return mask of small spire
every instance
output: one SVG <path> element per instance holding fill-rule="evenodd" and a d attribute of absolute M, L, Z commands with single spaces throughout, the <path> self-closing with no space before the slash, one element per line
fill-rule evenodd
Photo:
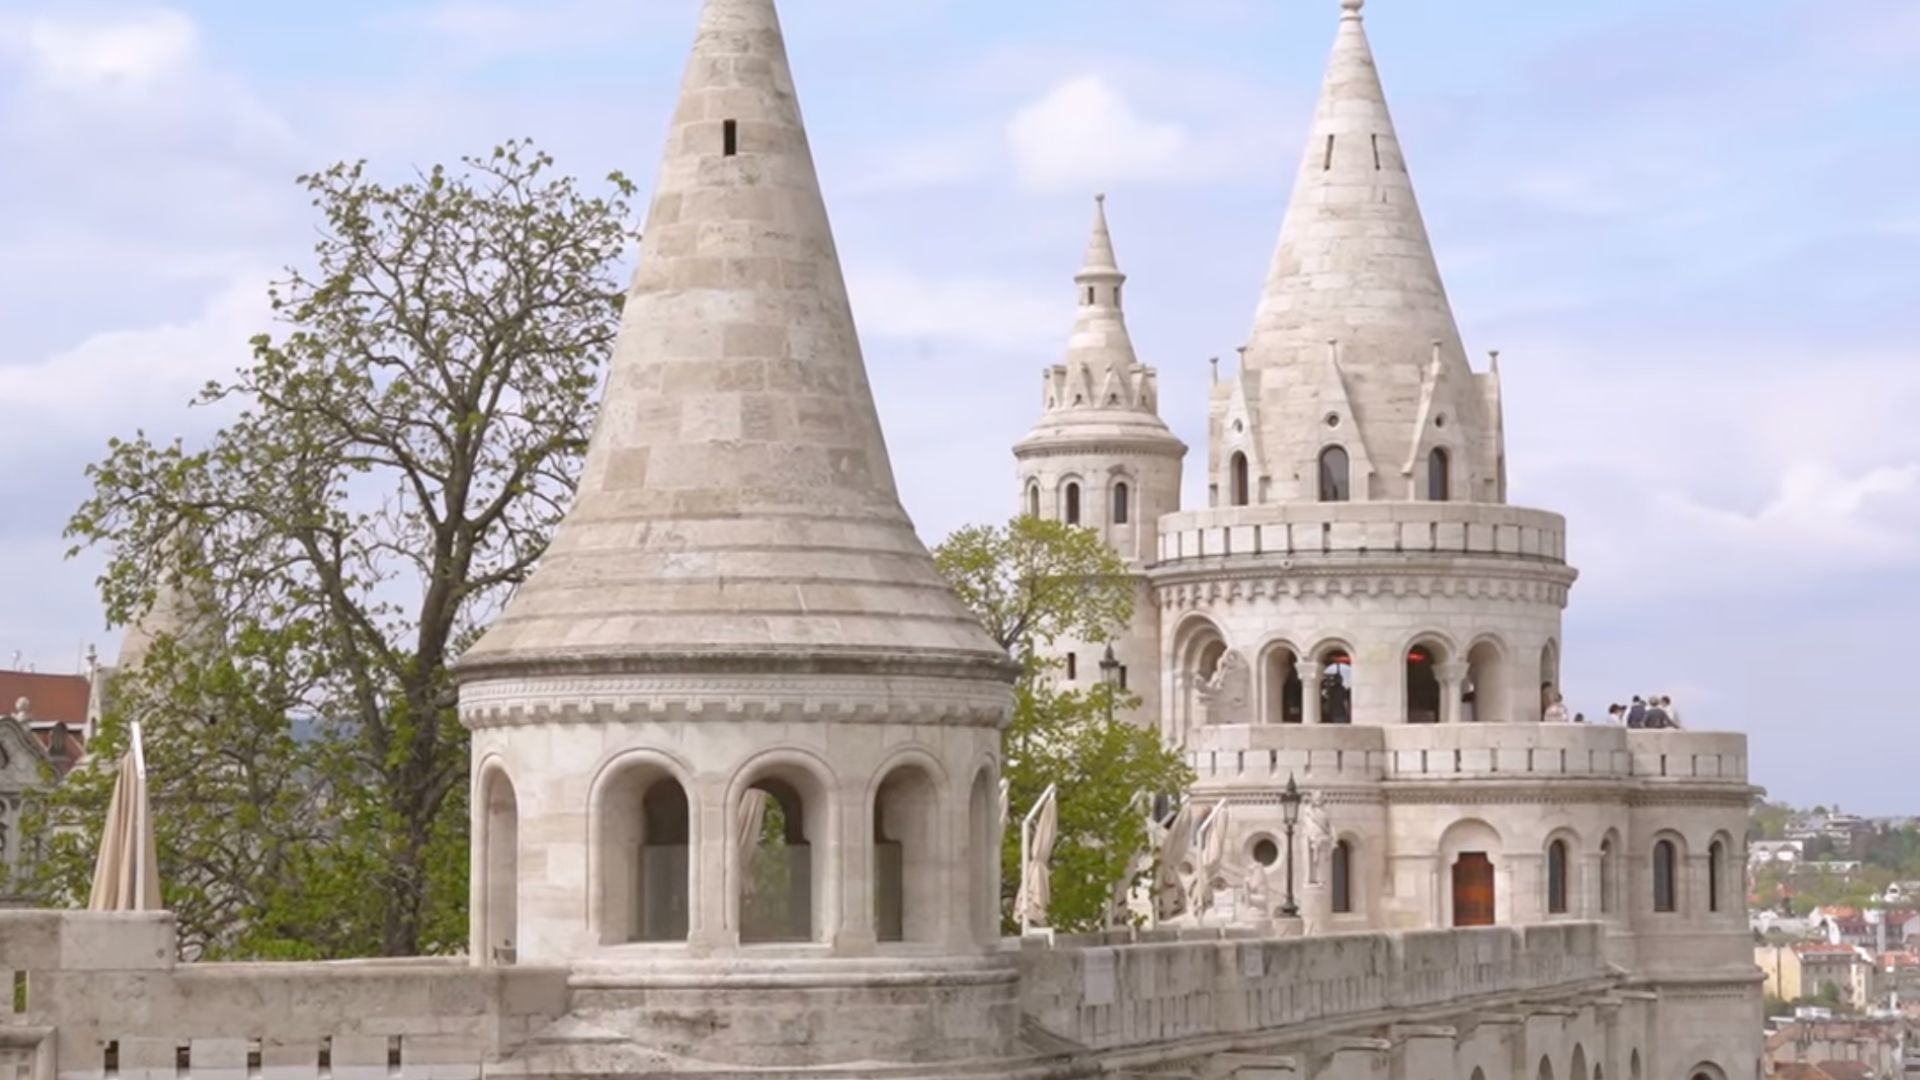
<path fill-rule="evenodd" d="M 1105 209 L 1106 194 L 1095 194 L 1096 209 L 1092 233 L 1083 263 L 1083 268 L 1075 278 L 1084 285 L 1091 280 L 1125 278 L 1119 269 Z"/>
<path fill-rule="evenodd" d="M 1500 360 L 1501 350 L 1495 349 L 1489 352 L 1490 357 L 1491 371 L 1497 375 L 1500 370 Z"/>

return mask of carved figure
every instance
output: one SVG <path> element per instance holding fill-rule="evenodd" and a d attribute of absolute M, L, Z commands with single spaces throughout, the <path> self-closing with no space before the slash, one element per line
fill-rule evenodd
<path fill-rule="evenodd" d="M 1230 651 L 1223 655 L 1211 676 L 1206 679 L 1200 691 L 1205 708 L 1205 716 L 1207 724 L 1240 724 L 1249 722 L 1251 698 L 1251 671 L 1244 658 L 1238 652 Z"/>
<path fill-rule="evenodd" d="M 1334 838 L 1325 792 L 1316 791 L 1307 796 L 1303 816 L 1308 848 L 1308 885 L 1319 885 L 1328 879 Z"/>

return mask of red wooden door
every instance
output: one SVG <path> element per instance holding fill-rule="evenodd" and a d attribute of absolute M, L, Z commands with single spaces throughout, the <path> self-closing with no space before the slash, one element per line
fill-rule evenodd
<path fill-rule="evenodd" d="M 1493 865 L 1485 853 L 1467 852 L 1460 855 L 1452 870 L 1453 924 L 1457 927 L 1492 926 L 1495 922 L 1495 882 Z"/>

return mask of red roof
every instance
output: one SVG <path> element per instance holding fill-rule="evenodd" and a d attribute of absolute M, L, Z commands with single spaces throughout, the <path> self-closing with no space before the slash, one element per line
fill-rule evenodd
<path fill-rule="evenodd" d="M 1859 956 L 1857 946 L 1842 944 L 1816 943 L 1802 942 L 1792 946 L 1794 951 L 1801 956 L 1815 955 L 1820 956 Z"/>
<path fill-rule="evenodd" d="M 1889 926 L 1896 926 L 1903 925 L 1920 917 L 1920 911 L 1905 909 L 1887 910 L 1884 919 Z"/>
<path fill-rule="evenodd" d="M 1890 951 L 1883 954 L 1881 958 L 1885 966 L 1890 969 L 1900 967 L 1920 967 L 1920 955 L 1910 951 Z"/>
<path fill-rule="evenodd" d="M 12 714 L 19 699 L 28 698 L 31 719 L 37 721 L 59 721 L 75 727 L 83 726 L 88 714 L 90 695 L 89 681 L 86 676 L 0 671 L 0 712 Z"/>

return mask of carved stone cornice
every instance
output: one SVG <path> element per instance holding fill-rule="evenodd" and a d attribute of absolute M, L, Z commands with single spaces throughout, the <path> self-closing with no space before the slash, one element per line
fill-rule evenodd
<path fill-rule="evenodd" d="M 1050 434 L 1032 437 L 1016 445 L 1014 449 L 1017 459 L 1047 458 L 1141 454 L 1151 456 L 1184 458 L 1188 451 L 1185 444 L 1169 433 L 1158 438 L 1150 435 L 1135 437 L 1117 437 L 1110 435 L 1079 437 L 1070 434 Z"/>
<path fill-rule="evenodd" d="M 1575 572 L 1563 566 L 1540 563 L 1503 564 L 1490 558 L 1473 557 L 1471 566 L 1441 566 L 1426 562 L 1393 566 L 1385 560 L 1369 560 L 1369 564 L 1298 566 L 1282 569 L 1263 556 L 1236 567 L 1231 559 L 1203 568 L 1182 563 L 1173 569 L 1164 564 L 1149 567 L 1146 572 L 1161 608 L 1173 612 L 1207 605 L 1345 598 L 1376 598 L 1463 599 L 1565 607 Z"/>
<path fill-rule="evenodd" d="M 856 676 L 744 675 L 639 675 L 534 677 L 473 682 L 461 687 L 459 710 L 462 722 L 471 729 L 539 724 L 683 721 L 704 722 L 774 721 L 806 723 L 934 725 L 997 728 L 1005 725 L 1011 709 L 1011 693 L 987 683 L 922 677 L 866 678 Z"/>

